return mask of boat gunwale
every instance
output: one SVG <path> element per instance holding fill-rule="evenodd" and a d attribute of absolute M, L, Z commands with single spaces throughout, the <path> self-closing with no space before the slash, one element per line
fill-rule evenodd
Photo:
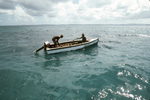
<path fill-rule="evenodd" d="M 100 38 L 97 38 L 93 39 L 88 39 L 88 42 L 84 42 L 74 45 L 61 47 L 53 48 L 46 48 L 46 51 L 50 51 L 63 49 L 75 47 L 85 45 L 93 42 L 99 39 Z M 59 44 L 71 43 L 74 41 L 67 41 L 69 42 L 63 42 Z M 79 41 L 75 41 L 73 42 L 77 42 Z M 91 40 L 93 41 L 90 41 Z"/>

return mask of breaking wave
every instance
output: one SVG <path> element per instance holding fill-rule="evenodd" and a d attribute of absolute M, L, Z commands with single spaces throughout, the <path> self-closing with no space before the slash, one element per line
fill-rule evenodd
<path fill-rule="evenodd" d="M 120 34 L 117 36 L 126 37 L 143 37 L 150 38 L 150 35 L 140 34 L 122 34 L 124 35 Z"/>

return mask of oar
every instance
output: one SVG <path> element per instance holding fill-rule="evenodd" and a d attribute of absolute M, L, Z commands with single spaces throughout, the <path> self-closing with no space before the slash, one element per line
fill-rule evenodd
<path fill-rule="evenodd" d="M 80 38 L 77 38 L 71 41 L 74 43 L 76 42 L 74 41 Z M 78 41 L 77 40 L 77 42 L 78 42 Z"/>
<path fill-rule="evenodd" d="M 42 47 L 32 52 L 36 53 L 44 48 L 44 46 L 42 46 Z"/>
<path fill-rule="evenodd" d="M 77 38 L 73 40 L 72 41 L 79 39 Z"/>

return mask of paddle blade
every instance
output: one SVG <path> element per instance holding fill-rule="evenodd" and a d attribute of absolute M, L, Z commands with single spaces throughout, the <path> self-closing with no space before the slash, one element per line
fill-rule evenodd
<path fill-rule="evenodd" d="M 35 51 L 34 49 L 33 53 L 37 53 L 36 49 Z"/>
<path fill-rule="evenodd" d="M 36 53 L 44 48 L 44 46 L 42 46 L 42 47 L 32 52 Z"/>

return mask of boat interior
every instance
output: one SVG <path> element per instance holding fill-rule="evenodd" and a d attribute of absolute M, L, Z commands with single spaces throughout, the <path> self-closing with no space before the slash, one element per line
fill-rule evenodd
<path fill-rule="evenodd" d="M 49 47 L 48 45 L 47 48 L 52 49 L 62 48 L 74 46 L 80 45 L 84 43 L 88 42 L 88 40 L 85 42 L 83 42 L 80 40 L 76 41 L 74 41 L 64 42 L 60 43 L 60 45 L 56 45 L 56 46 L 53 44 L 52 43 Z"/>

